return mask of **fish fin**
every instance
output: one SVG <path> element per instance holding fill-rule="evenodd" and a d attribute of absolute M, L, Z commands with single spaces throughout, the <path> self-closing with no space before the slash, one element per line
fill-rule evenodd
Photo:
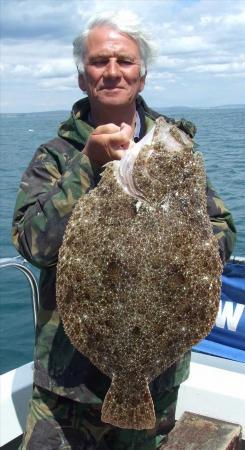
<path fill-rule="evenodd" d="M 102 408 L 102 413 L 101 417 L 102 421 L 121 428 L 134 429 L 151 429 L 155 427 L 156 420 L 153 401 L 149 389 L 146 377 L 139 378 L 134 376 L 127 380 L 127 386 L 124 378 L 114 374 L 110 388 L 106 394 Z"/>

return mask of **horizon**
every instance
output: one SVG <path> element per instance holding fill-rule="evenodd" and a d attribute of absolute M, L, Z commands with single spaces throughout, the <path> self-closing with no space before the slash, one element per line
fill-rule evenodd
<path fill-rule="evenodd" d="M 153 105 L 152 108 L 153 110 L 168 109 L 239 109 L 239 108 L 243 109 L 245 108 L 245 104 L 241 103 L 241 104 L 218 105 L 212 106 L 195 106 L 179 105 L 157 106 Z M 0 111 L 0 115 L 4 115 L 13 114 L 15 115 L 20 114 L 36 114 L 41 113 L 39 114 L 48 113 L 59 113 L 63 112 L 68 113 L 70 112 L 70 109 L 56 109 L 52 110 L 45 110 L 27 111 L 29 112 L 23 111 L 18 111 L 20 112 L 12 111 L 4 112 Z"/>
<path fill-rule="evenodd" d="M 102 5 L 101 0 L 43 0 L 41 6 L 34 0 L 0 0 L 2 37 L 0 70 L 1 76 L 1 97 L 0 112 L 5 113 L 24 113 L 69 110 L 76 101 L 84 96 L 77 86 L 77 72 L 72 56 L 72 41 L 84 27 L 88 19 L 105 10 L 122 10 L 125 17 L 137 17 L 152 36 L 152 40 L 157 50 L 157 56 L 149 68 L 143 96 L 149 107 L 161 103 L 166 108 L 182 107 L 197 108 L 211 108 L 234 104 L 245 104 L 244 74 L 245 70 L 245 54 L 242 50 L 245 46 L 245 0 L 167 0 L 153 0 L 149 2 L 145 0 L 104 0 Z"/>

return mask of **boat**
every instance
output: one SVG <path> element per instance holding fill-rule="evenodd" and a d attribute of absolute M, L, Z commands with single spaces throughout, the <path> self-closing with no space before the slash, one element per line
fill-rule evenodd
<path fill-rule="evenodd" d="M 245 257 L 232 257 L 225 266 L 222 277 L 222 290 L 220 302 L 220 306 L 215 325 L 208 336 L 192 349 L 190 376 L 180 387 L 176 413 L 176 420 L 186 411 L 241 425 L 242 429 L 242 439 L 245 440 L 245 308 Z M 33 375 L 33 361 L 1 375 L 0 380 L 1 403 L 0 414 L 0 447 L 4 450 L 17 449 L 24 430 L 29 400 L 31 395 Z M 27 261 L 18 255 L 13 258 L 0 258 L 0 269 L 8 268 L 20 270 L 26 277 L 30 285 L 32 294 L 33 322 L 35 328 L 39 302 L 38 283 Z"/>

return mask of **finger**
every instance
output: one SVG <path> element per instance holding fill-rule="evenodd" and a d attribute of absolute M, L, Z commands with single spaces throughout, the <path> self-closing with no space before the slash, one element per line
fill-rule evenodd
<path fill-rule="evenodd" d="M 120 127 L 112 123 L 108 124 L 102 125 L 99 126 L 94 130 L 92 134 L 94 135 L 103 134 L 110 134 L 115 133 L 119 131 L 120 131 Z"/>
<path fill-rule="evenodd" d="M 128 148 L 130 144 L 130 140 L 132 132 L 132 128 L 129 125 L 125 124 L 125 126 L 124 126 L 116 133 L 111 134 L 109 143 L 110 147 L 115 149 L 118 148 L 123 148 L 127 149 Z"/>
<path fill-rule="evenodd" d="M 122 122 L 121 124 L 120 131 L 126 135 L 124 136 L 126 136 L 130 139 L 132 138 L 133 130 L 131 126 L 130 126 L 126 123 Z"/>
<path fill-rule="evenodd" d="M 125 150 L 119 149 L 118 150 L 114 150 L 111 155 L 113 161 L 114 160 L 121 160 L 122 158 L 125 154 Z"/>
<path fill-rule="evenodd" d="M 128 136 L 121 132 L 117 132 L 119 133 L 115 133 L 110 136 L 110 140 L 106 143 L 110 148 L 116 150 L 122 148 L 128 148 L 129 144 L 130 144 L 130 140 L 128 137 Z"/>

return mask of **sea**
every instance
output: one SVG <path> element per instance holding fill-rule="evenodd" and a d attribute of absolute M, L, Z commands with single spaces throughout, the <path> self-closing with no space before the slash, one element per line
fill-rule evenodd
<path fill-rule="evenodd" d="M 197 127 L 196 142 L 205 159 L 207 173 L 214 186 L 233 214 L 238 233 L 237 243 L 234 252 L 234 256 L 245 256 L 245 112 L 245 106 L 208 108 L 186 108 L 182 107 L 164 108 L 157 108 L 159 112 L 176 119 L 183 118 L 193 121 Z M 0 114 L 0 191 L 0 258 L 13 257 L 18 255 L 11 242 L 11 225 L 16 196 L 22 174 L 27 167 L 37 147 L 41 144 L 56 136 L 59 124 L 69 116 L 69 112 L 64 111 L 5 114 Z M 30 289 L 23 274 L 14 268 L 1 268 L 0 273 L 0 290 L 1 294 L 0 309 L 0 373 L 4 373 L 28 362 L 33 359 L 34 332 Z M 35 275 L 38 279 L 38 270 L 34 269 Z"/>

